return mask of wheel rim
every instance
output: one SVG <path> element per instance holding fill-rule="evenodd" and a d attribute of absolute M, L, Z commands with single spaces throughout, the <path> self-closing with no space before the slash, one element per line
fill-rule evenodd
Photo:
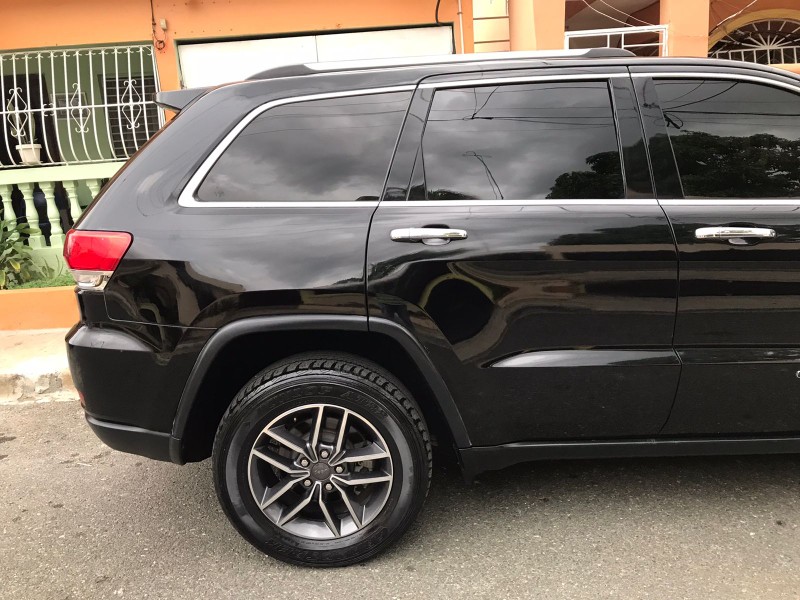
<path fill-rule="evenodd" d="M 313 539 L 333 539 L 352 534 L 364 528 L 378 516 L 388 500 L 393 478 L 393 464 L 391 452 L 383 437 L 369 420 L 356 412 L 339 406 L 318 403 L 301 406 L 282 413 L 261 430 L 251 449 L 248 464 L 249 485 L 253 498 L 264 515 L 281 529 L 298 536 Z"/>

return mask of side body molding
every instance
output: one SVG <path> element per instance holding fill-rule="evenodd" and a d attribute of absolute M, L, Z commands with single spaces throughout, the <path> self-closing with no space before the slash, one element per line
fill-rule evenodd
<path fill-rule="evenodd" d="M 182 455 L 181 444 L 193 405 L 202 387 L 205 374 L 226 345 L 238 337 L 248 334 L 283 331 L 336 330 L 365 333 L 369 332 L 390 337 L 401 346 L 415 364 L 425 379 L 446 420 L 458 448 L 468 447 L 470 442 L 460 414 L 444 381 L 417 340 L 403 327 L 385 319 L 373 318 L 368 321 L 367 316 L 339 315 L 284 315 L 247 318 L 235 321 L 220 328 L 204 345 L 190 374 L 181 396 L 170 436 L 170 460 L 180 465 L 185 462 Z"/>

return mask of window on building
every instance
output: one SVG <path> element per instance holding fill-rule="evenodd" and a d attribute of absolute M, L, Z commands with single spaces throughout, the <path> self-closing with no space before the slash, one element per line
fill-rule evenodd
<path fill-rule="evenodd" d="M 709 57 L 745 61 L 768 65 L 800 62 L 800 21 L 784 19 L 768 19 L 752 22 L 728 33 L 709 50 Z"/>
<path fill-rule="evenodd" d="M 667 129 L 679 170 L 684 194 L 688 198 L 800 198 L 800 96 L 790 91 L 772 86 L 735 80 L 703 79 L 659 80 L 655 82 Z"/>
<path fill-rule="evenodd" d="M 481 199 L 603 199 L 624 197 L 624 190 L 619 149 L 608 85 L 606 81 L 581 81 L 577 82 L 545 82 L 438 90 L 434 96 L 423 139 L 422 149 L 428 200 Z"/>
<path fill-rule="evenodd" d="M 272 108 L 248 124 L 217 161 L 199 188 L 197 196 L 200 201 L 230 201 L 234 202 L 275 201 L 280 202 L 377 200 L 380 196 L 396 141 L 412 92 L 389 93 L 342 97 L 293 103 Z"/>

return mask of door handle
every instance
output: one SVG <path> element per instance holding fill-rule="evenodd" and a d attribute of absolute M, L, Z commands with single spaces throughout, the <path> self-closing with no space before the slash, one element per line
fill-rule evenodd
<path fill-rule="evenodd" d="M 768 239 L 776 237 L 776 232 L 772 229 L 768 228 L 750 227 L 722 226 L 724 227 L 705 227 L 696 229 L 695 234 L 696 239 L 703 240 L 728 240 L 732 243 L 737 243 L 733 240 L 740 240 L 749 238 Z"/>
<path fill-rule="evenodd" d="M 436 228 L 403 228 L 392 230 L 390 234 L 392 241 L 403 242 L 422 242 L 429 245 L 442 245 L 448 243 L 452 240 L 467 239 L 467 231 L 460 229 Z"/>

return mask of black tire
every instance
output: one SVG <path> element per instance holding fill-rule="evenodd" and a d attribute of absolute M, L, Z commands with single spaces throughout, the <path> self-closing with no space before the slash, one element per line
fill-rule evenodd
<path fill-rule="evenodd" d="M 252 378 L 236 396 L 220 422 L 214 442 L 212 462 L 216 492 L 226 515 L 242 536 L 262 552 L 289 563 L 318 567 L 337 567 L 362 562 L 373 557 L 398 540 L 411 524 L 422 507 L 429 488 L 432 471 L 432 452 L 428 430 L 420 409 L 400 382 L 378 365 L 352 355 L 327 353 L 298 355 L 272 365 Z M 334 539 L 314 539 L 294 534 L 280 527 L 261 510 L 249 484 L 250 452 L 266 425 L 287 411 L 320 401 L 357 414 L 378 431 L 388 446 L 393 467 L 388 496 L 377 515 L 361 529 Z"/>

